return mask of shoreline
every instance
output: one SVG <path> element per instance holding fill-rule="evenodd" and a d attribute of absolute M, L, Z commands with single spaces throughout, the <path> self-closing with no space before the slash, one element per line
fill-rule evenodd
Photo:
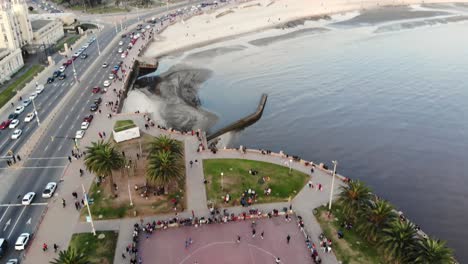
<path fill-rule="evenodd" d="M 436 0 L 432 1 L 406 0 L 399 2 L 390 1 L 374 2 L 364 2 L 353 0 L 348 1 L 340 0 L 333 0 L 324 4 L 324 2 L 315 1 L 311 4 L 311 0 L 290 0 L 286 1 L 278 0 L 269 1 L 265 0 L 255 0 L 241 3 L 231 3 L 226 6 L 203 13 L 194 15 L 186 20 L 180 18 L 169 25 L 155 38 L 143 55 L 147 57 L 160 58 L 171 54 L 175 54 L 221 42 L 231 40 L 248 35 L 262 32 L 273 29 L 292 29 L 287 24 L 294 23 L 296 27 L 304 26 L 297 22 L 318 21 L 335 15 L 380 8 L 407 6 L 422 4 L 432 4 L 455 3 L 453 0 Z M 468 0 L 463 0 L 457 3 L 468 3 Z"/>

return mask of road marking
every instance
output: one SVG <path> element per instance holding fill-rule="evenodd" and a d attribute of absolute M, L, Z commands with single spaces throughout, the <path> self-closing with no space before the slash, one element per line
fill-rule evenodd
<path fill-rule="evenodd" d="M 12 207 L 16 207 L 25 206 L 27 205 L 19 204 L 0 204 L 0 207 L 8 207 L 6 208 Z M 44 206 L 48 204 L 49 203 L 32 203 L 28 206 Z M 2 220 L 1 218 L 0 221 Z"/>
<path fill-rule="evenodd" d="M 55 159 L 66 159 L 69 157 L 64 156 L 62 157 L 50 157 L 44 158 L 40 157 L 34 158 L 29 158 L 27 159 L 38 160 Z"/>
<path fill-rule="evenodd" d="M 47 144 L 47 145 L 44 150 L 44 152 L 47 151 L 48 148 L 50 144 Z"/>
<path fill-rule="evenodd" d="M 59 150 L 61 150 L 62 146 L 63 148 L 63 143 L 61 144 L 60 145 L 58 149 Z"/>
<path fill-rule="evenodd" d="M 6 223 L 4 228 L 3 231 L 4 233 L 8 227 L 11 223 L 11 217 Z"/>
<path fill-rule="evenodd" d="M 40 167 L 16 167 L 18 168 L 4 167 L 0 168 L 0 170 L 15 169 L 47 169 L 51 168 L 49 169 L 55 169 L 64 168 L 67 166 L 48 166 L 42 167 L 38 166 Z"/>
<path fill-rule="evenodd" d="M 2 221 L 5 216 L 7 211 L 8 211 L 9 207 L 8 205 L 7 208 L 0 219 L 0 223 Z"/>
<path fill-rule="evenodd" d="M 14 230 L 20 219 L 26 208 L 26 205 L 22 210 L 19 216 L 15 222 L 7 238 L 9 239 L 11 236 Z"/>
<path fill-rule="evenodd" d="M 65 118 L 66 119 L 68 119 L 69 115 L 68 113 Z"/>
<path fill-rule="evenodd" d="M 29 218 L 29 220 L 25 223 L 28 225 L 32 224 L 31 223 L 31 218 Z"/>

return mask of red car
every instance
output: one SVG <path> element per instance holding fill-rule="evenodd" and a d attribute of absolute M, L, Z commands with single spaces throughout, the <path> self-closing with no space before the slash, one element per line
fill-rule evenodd
<path fill-rule="evenodd" d="M 91 123 L 93 119 L 93 115 L 91 114 L 89 115 L 84 117 L 83 122 L 86 122 Z"/>
<path fill-rule="evenodd" d="M 101 87 L 95 87 L 92 89 L 92 93 L 96 93 L 95 94 L 99 93 L 101 89 L 99 88 Z"/>
<path fill-rule="evenodd" d="M 63 64 L 64 66 L 68 66 L 72 64 L 73 61 L 70 59 L 71 60 L 66 60 L 68 61 Z"/>
<path fill-rule="evenodd" d="M 12 120 L 6 120 L 8 121 L 3 121 L 0 125 L 0 129 L 3 130 L 9 127 L 10 124 Z"/>

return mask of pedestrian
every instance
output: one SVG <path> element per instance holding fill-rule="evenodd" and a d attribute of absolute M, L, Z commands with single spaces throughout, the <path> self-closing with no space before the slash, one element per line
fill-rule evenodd
<path fill-rule="evenodd" d="M 20 96 L 19 99 L 19 101 L 22 101 L 22 96 Z"/>
<path fill-rule="evenodd" d="M 72 196 L 76 199 L 78 198 L 78 196 L 76 192 L 72 192 Z"/>
<path fill-rule="evenodd" d="M 18 161 L 21 161 L 21 158 L 18 154 L 16 157 Z"/>
<path fill-rule="evenodd" d="M 12 101 L 11 103 L 11 107 L 14 107 L 14 103 Z"/>
<path fill-rule="evenodd" d="M 75 201 L 75 206 L 76 210 L 79 210 L 79 202 Z"/>
<path fill-rule="evenodd" d="M 263 238 L 264 240 L 264 231 L 262 231 L 260 235 L 262 240 Z"/>
<path fill-rule="evenodd" d="M 289 234 L 288 234 L 286 238 L 287 240 L 287 244 L 289 244 L 291 238 Z"/>
<path fill-rule="evenodd" d="M 277 257 L 275 261 L 276 264 L 282 263 L 281 262 L 281 261 L 279 257 Z"/>
<path fill-rule="evenodd" d="M 192 168 L 193 162 L 191 159 L 189 163 L 190 164 L 190 168 Z"/>
<path fill-rule="evenodd" d="M 308 181 L 308 186 L 309 188 L 313 188 L 313 184 L 311 180 Z"/>
<path fill-rule="evenodd" d="M 102 135 L 101 132 L 98 132 L 99 137 L 102 139 Z"/>
<path fill-rule="evenodd" d="M 125 253 L 122 253 L 122 258 L 125 259 L 126 259 L 126 257 Z"/>
<path fill-rule="evenodd" d="M 137 152 L 136 157 L 137 155 L 137 160 L 139 160 L 140 156 Z"/>
<path fill-rule="evenodd" d="M 185 240 L 185 248 L 187 249 L 189 245 L 189 241 L 187 240 Z"/>
<path fill-rule="evenodd" d="M 81 177 L 83 175 L 84 171 L 80 168 L 79 170 L 80 176 Z"/>
<path fill-rule="evenodd" d="M 106 137 L 106 134 L 103 130 L 102 135 L 103 133 L 103 137 Z"/>
<path fill-rule="evenodd" d="M 11 166 L 11 164 L 10 160 L 6 160 L 7 165 L 10 166 Z"/>
<path fill-rule="evenodd" d="M 256 230 L 254 229 L 252 229 L 252 238 L 255 238 L 256 232 Z"/>
<path fill-rule="evenodd" d="M 64 198 L 62 198 L 62 203 L 64 209 L 66 205 L 66 202 Z"/>
<path fill-rule="evenodd" d="M 239 243 L 240 243 L 241 238 L 238 234 L 236 242 Z"/>
<path fill-rule="evenodd" d="M 68 159 L 70 163 L 72 162 L 72 158 L 69 156 L 68 155 Z"/>
<path fill-rule="evenodd" d="M 58 248 L 58 245 L 54 243 L 53 245 L 54 249 L 54 252 L 57 252 Z"/>
<path fill-rule="evenodd" d="M 99 108 L 98 113 L 101 114 L 101 109 L 100 110 Z"/>
<path fill-rule="evenodd" d="M 44 252 L 47 251 L 48 247 L 46 243 L 43 243 L 43 250 Z"/>
<path fill-rule="evenodd" d="M 318 190 L 321 191 L 322 191 L 323 187 L 322 189 L 322 184 L 319 183 L 318 186 Z"/>
<path fill-rule="evenodd" d="M 122 156 L 125 157 L 125 153 L 126 152 L 122 151 Z"/>

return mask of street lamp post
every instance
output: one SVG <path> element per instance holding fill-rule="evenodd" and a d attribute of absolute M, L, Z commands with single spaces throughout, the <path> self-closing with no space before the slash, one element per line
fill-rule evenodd
<path fill-rule="evenodd" d="M 130 168 L 132 168 L 128 165 L 124 166 L 127 168 L 128 179 L 127 183 L 128 182 L 128 188 L 130 203 L 131 208 L 133 205 L 132 197 L 131 192 L 130 184 L 129 180 L 130 176 Z"/>
<path fill-rule="evenodd" d="M 40 122 L 37 110 L 35 104 L 34 99 L 33 97 L 32 101 L 34 112 L 34 113 L 36 117 L 36 119 L 38 126 L 40 126 Z"/>
<path fill-rule="evenodd" d="M 78 82 L 78 78 L 76 70 L 74 65 L 74 61 L 72 58 L 72 62 L 73 74 L 76 82 Z"/>
<path fill-rule="evenodd" d="M 224 190 L 224 185 L 223 187 L 224 179 L 223 181 L 224 175 L 224 174 L 222 171 L 220 175 L 221 175 L 221 189 Z"/>
<path fill-rule="evenodd" d="M 331 210 L 332 204 L 333 194 L 334 188 L 334 184 L 336 172 L 336 167 L 338 163 L 335 159 L 334 161 L 331 162 L 334 164 L 334 168 L 332 176 L 332 181 L 330 193 L 329 206 L 329 211 Z"/>
<path fill-rule="evenodd" d="M 94 225 L 94 224 L 91 213 L 88 201 L 88 199 L 83 183 L 82 185 L 82 190 L 83 192 L 85 205 L 87 206 L 88 214 L 90 218 L 90 221 L 92 229 L 93 235 L 96 236 L 96 231 Z"/>
<path fill-rule="evenodd" d="M 95 34 L 95 36 L 96 40 L 98 49 L 98 54 L 101 55 L 101 52 L 98 38 Z"/>
<path fill-rule="evenodd" d="M 293 160 L 291 158 L 289 161 L 289 171 L 290 175 L 292 171 L 292 164 Z"/>

